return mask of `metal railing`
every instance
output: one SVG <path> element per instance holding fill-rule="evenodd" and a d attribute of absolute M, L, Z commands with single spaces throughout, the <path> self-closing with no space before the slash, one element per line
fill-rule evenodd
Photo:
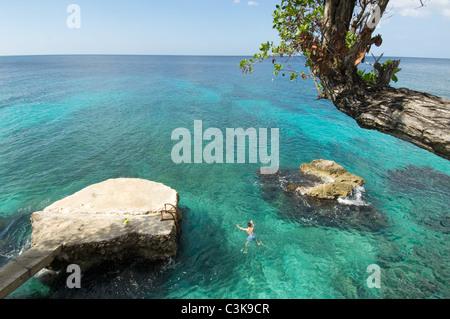
<path fill-rule="evenodd" d="M 169 220 L 173 220 L 175 223 L 178 235 L 181 231 L 181 229 L 180 218 L 181 212 L 178 207 L 174 206 L 174 205 L 169 203 L 165 203 L 164 205 L 164 209 L 165 210 L 161 211 L 161 221 Z M 173 217 L 171 218 L 166 218 L 165 219 L 164 214 L 169 214 Z M 166 207 L 169 206 L 169 209 Z M 174 209 L 175 211 L 172 210 Z M 176 213 L 176 217 L 175 215 Z"/>

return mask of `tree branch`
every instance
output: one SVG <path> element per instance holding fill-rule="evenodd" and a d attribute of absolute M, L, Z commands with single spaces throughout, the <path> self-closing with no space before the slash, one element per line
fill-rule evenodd
<path fill-rule="evenodd" d="M 374 129 L 407 141 L 449 160 L 450 160 L 450 101 L 433 95 L 404 88 L 399 89 L 388 87 L 382 90 L 368 89 L 367 91 L 355 90 L 342 91 L 333 102 L 338 109 L 355 119 L 361 128 Z"/>

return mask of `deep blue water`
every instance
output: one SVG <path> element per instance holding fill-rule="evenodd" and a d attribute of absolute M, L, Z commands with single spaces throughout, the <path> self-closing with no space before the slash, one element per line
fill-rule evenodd
<path fill-rule="evenodd" d="M 378 132 L 359 128 L 354 120 L 339 112 L 329 101 L 315 100 L 317 93 L 311 80 L 300 80 L 290 83 L 287 76 L 274 77 L 271 63 L 257 65 L 253 74 L 243 75 L 237 65 L 243 57 L 165 56 L 23 56 L 19 57 L 0 57 L 0 267 L 30 247 L 31 226 L 29 218 L 32 213 L 91 184 L 115 177 L 137 177 L 161 182 L 177 190 L 185 213 L 178 255 L 171 260 L 157 265 L 144 265 L 136 261 L 121 265 L 111 265 L 107 270 L 82 278 L 82 289 L 67 289 L 62 282 L 43 271 L 14 292 L 9 298 L 357 298 L 450 298 L 448 270 L 450 222 L 448 205 L 450 190 L 450 165 L 448 161 L 408 143 Z M 255 172 L 262 164 L 174 164 L 171 159 L 171 151 L 176 142 L 170 139 L 174 128 L 183 127 L 193 131 L 194 120 L 202 120 L 205 128 L 280 128 L 280 175 L 273 179 L 261 179 Z M 315 205 L 282 192 L 286 182 L 299 165 L 317 158 L 332 159 L 367 182 L 352 199 L 331 205 Z M 449 76 L 450 60 L 402 58 L 398 85 L 450 98 Z M 256 230 L 267 247 L 250 245 L 246 255 L 242 251 L 247 236 L 234 225 L 244 224 L 251 219 L 257 224 Z M 381 288 L 369 288 L 366 283 L 367 266 L 377 264 L 381 270 Z"/>

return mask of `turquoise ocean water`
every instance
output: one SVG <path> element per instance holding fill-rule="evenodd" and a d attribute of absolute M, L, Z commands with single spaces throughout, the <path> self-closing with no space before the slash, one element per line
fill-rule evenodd
<path fill-rule="evenodd" d="M 330 101 L 315 101 L 317 94 L 311 80 L 301 80 L 290 83 L 287 76 L 274 77 L 270 62 L 257 65 L 253 74 L 244 76 L 237 66 L 242 57 L 170 56 L 24 56 L 20 57 L 0 57 L 0 267 L 30 247 L 31 226 L 29 218 L 32 213 L 91 184 L 116 177 L 137 177 L 160 182 L 178 190 L 185 217 L 177 256 L 166 262 L 151 266 L 138 261 L 106 267 L 97 273 L 83 276 L 81 289 L 67 289 L 63 277 L 54 279 L 44 270 L 15 291 L 9 298 L 449 298 L 450 166 L 448 161 L 408 143 L 378 132 L 359 128 L 355 121 L 335 109 Z M 203 120 L 203 128 L 280 128 L 280 175 L 267 181 L 254 174 L 261 164 L 173 164 L 170 151 L 176 142 L 170 139 L 174 128 L 183 127 L 193 132 L 194 120 Z M 366 184 L 353 197 L 341 203 L 317 206 L 282 192 L 290 172 L 295 172 L 300 164 L 318 158 L 334 160 L 351 172 L 365 178 Z M 402 58 L 398 85 L 435 94 L 450 99 L 450 60 Z M 242 252 L 247 236 L 234 225 L 245 225 L 251 218 L 256 223 L 256 230 L 266 247 L 250 245 L 247 254 Z M 381 270 L 381 288 L 369 288 L 366 283 L 367 266 L 377 264 Z"/>

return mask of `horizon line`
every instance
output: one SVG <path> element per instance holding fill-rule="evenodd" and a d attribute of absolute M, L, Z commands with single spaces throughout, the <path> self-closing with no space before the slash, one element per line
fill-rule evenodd
<path fill-rule="evenodd" d="M 253 54 L 244 55 L 228 54 L 140 54 L 118 53 L 56 53 L 54 54 L 10 54 L 4 55 L 0 54 L 0 57 L 22 57 L 45 56 L 168 56 L 202 57 L 252 57 Z M 410 58 L 431 59 L 443 59 L 448 60 L 450 58 L 446 57 L 435 57 L 413 56 L 402 56 L 390 55 L 386 55 L 382 57 Z M 296 55 L 301 57 L 303 55 Z M 369 57 L 368 53 L 366 57 Z"/>

